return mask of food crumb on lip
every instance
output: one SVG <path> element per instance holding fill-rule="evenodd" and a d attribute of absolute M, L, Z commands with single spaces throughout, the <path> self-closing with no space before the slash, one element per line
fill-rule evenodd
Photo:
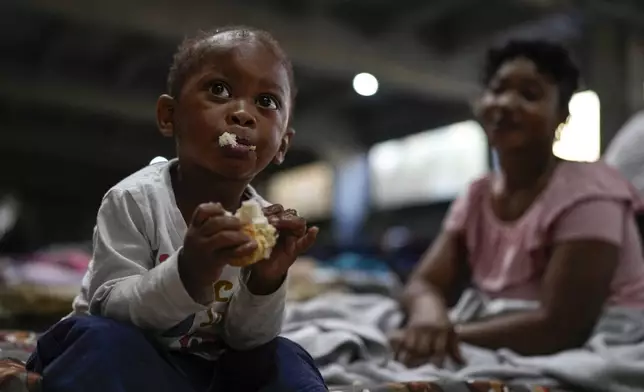
<path fill-rule="evenodd" d="M 237 136 L 236 135 L 229 132 L 225 132 L 221 135 L 220 135 L 218 140 L 221 147 L 229 146 L 232 147 L 236 147 L 240 145 L 237 140 Z M 255 151 L 257 146 L 253 145 L 247 145 L 249 150 L 251 151 Z"/>
<path fill-rule="evenodd" d="M 235 136 L 234 134 L 228 132 L 224 132 L 221 136 L 220 134 L 218 141 L 219 141 L 219 145 L 223 147 L 228 145 L 232 147 L 238 146 L 236 134 Z"/>

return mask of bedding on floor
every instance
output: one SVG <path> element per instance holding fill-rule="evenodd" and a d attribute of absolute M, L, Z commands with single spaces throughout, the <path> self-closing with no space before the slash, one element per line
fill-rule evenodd
<path fill-rule="evenodd" d="M 393 382 L 381 382 L 377 380 L 373 382 L 357 382 L 349 378 L 344 386 L 331 387 L 330 392 L 468 392 L 559 392 L 559 390 L 545 387 L 514 383 L 505 384 L 499 381 L 479 380 L 457 380 L 449 379 L 430 381 Z M 37 337 L 36 333 L 24 331 L 0 331 L 0 358 L 0 386 L 0 392 L 41 392 L 41 376 L 25 370 L 24 362 L 35 348 Z M 339 314 L 330 312 L 327 316 L 332 317 Z M 327 366 L 327 372 L 331 369 Z"/>
<path fill-rule="evenodd" d="M 5 359 L 0 359 L 0 392 L 41 392 L 41 379 L 40 375 L 25 370 L 24 362 L 35 347 L 37 335 L 31 332 L 15 331 L 0 332 L 0 354 Z M 388 383 L 351 385 L 331 388 L 330 392 L 558 392 L 557 390 L 544 387 L 508 384 L 497 381 L 466 381 L 441 380 L 433 382 Z"/>
<path fill-rule="evenodd" d="M 282 336 L 298 342 L 315 358 L 328 385 L 374 385 L 390 383 L 402 383 L 420 380 L 435 381 L 462 386 L 467 380 L 502 380 L 532 391 L 541 388 L 559 388 L 569 390 L 627 392 L 644 391 L 644 312 L 617 308 L 607 309 L 599 321 L 592 337 L 583 348 L 563 352 L 556 355 L 535 357 L 523 357 L 508 350 L 491 351 L 463 344 L 461 349 L 468 364 L 463 368 L 451 363 L 441 370 L 429 364 L 411 370 L 394 360 L 388 344 L 387 333 L 399 325 L 402 315 L 397 302 L 390 298 L 378 295 L 359 295 L 340 293 L 329 293 L 305 302 L 289 304 Z M 456 320 L 465 321 L 535 307 L 535 303 L 510 300 L 489 300 L 474 291 L 467 291 L 450 316 Z"/>
<path fill-rule="evenodd" d="M 0 392 L 39 392 L 41 389 L 41 378 L 39 374 L 25 371 L 24 361 L 26 361 L 36 345 L 37 334 L 32 332 L 20 331 L 0 331 L 0 372 Z"/>
<path fill-rule="evenodd" d="M 430 365 L 409 369 L 392 359 L 386 335 L 400 324 L 403 317 L 398 305 L 389 295 L 355 293 L 372 290 L 374 286 L 381 285 L 376 291 L 390 293 L 391 286 L 386 279 L 376 279 L 368 274 L 347 281 L 348 274 L 333 274 L 311 262 L 303 262 L 295 265 L 288 281 L 290 299 L 282 335 L 299 343 L 307 349 L 316 360 L 332 392 L 548 392 L 581 391 L 644 392 L 644 313 L 618 309 L 609 309 L 597 326 L 595 335 L 583 349 L 570 351 L 554 356 L 529 358 L 521 357 L 507 350 L 491 351 L 464 345 L 463 350 L 469 365 L 460 369 L 451 364 L 445 369 L 438 369 Z M 24 362 L 35 347 L 37 334 L 29 331 L 0 331 L 0 392 L 37 392 L 41 391 L 40 376 L 25 370 Z M 534 303 L 499 300 L 491 301 L 471 290 L 465 294 L 450 316 L 462 321 L 533 307 Z"/>
<path fill-rule="evenodd" d="M 60 246 L 17 257 L 0 257 L 0 314 L 9 317 L 17 317 L 23 315 L 63 315 L 69 312 L 71 308 L 71 302 L 80 289 L 82 278 L 87 268 L 91 256 L 88 251 L 79 246 Z"/>
<path fill-rule="evenodd" d="M 448 381 L 430 382 L 387 383 L 369 386 L 355 386 L 331 388 L 330 392 L 558 392 L 558 390 L 543 387 L 507 384 L 497 381 L 470 381 L 464 382 Z M 10 359 L 0 360 L 0 392 L 38 392 L 42 390 L 40 376 L 31 372 L 27 372 L 21 362 Z"/>

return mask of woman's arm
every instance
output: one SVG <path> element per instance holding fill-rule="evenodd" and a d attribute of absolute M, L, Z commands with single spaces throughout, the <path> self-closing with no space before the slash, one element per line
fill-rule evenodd
<path fill-rule="evenodd" d="M 509 348 L 523 355 L 538 355 L 549 354 L 583 345 L 589 336 L 599 315 L 609 293 L 610 283 L 617 263 L 618 246 L 594 240 L 569 242 L 558 246 L 552 258 L 543 283 L 542 306 L 537 310 L 497 317 L 489 320 L 456 326 L 457 333 L 462 341 L 475 345 L 492 349 Z"/>
<path fill-rule="evenodd" d="M 423 257 L 417 268 L 412 274 L 402 296 L 402 304 L 410 318 L 419 317 L 437 310 L 443 311 L 457 300 L 467 279 L 468 271 L 466 261 L 466 252 L 458 232 L 443 230 Z"/>
<path fill-rule="evenodd" d="M 446 356 L 454 358 L 457 362 L 462 362 L 457 339 L 449 319 L 447 309 L 447 299 L 453 294 L 461 295 L 458 289 L 463 286 L 459 283 L 468 281 L 463 277 L 466 270 L 465 265 L 464 248 L 461 244 L 457 232 L 444 230 L 439 236 L 421 261 L 419 266 L 413 273 L 402 298 L 402 304 L 406 310 L 407 316 L 405 328 L 393 334 L 391 342 L 395 352 L 395 358 L 411 367 L 417 366 L 431 360 L 439 367 Z"/>
<path fill-rule="evenodd" d="M 494 349 L 507 347 L 523 355 L 551 354 L 562 350 L 581 346 L 590 336 L 610 291 L 610 286 L 618 261 L 626 214 L 624 206 L 615 201 L 587 201 L 574 208 L 557 222 L 554 232 L 555 246 L 545 274 L 542 286 L 541 307 L 535 310 L 457 326 L 457 333 L 462 341 L 475 345 Z"/>
<path fill-rule="evenodd" d="M 461 362 L 461 357 L 453 327 L 449 321 L 447 309 L 451 302 L 455 302 L 461 294 L 462 284 L 467 282 L 466 253 L 462 238 L 468 210 L 468 196 L 454 201 L 443 224 L 443 230 L 420 261 L 418 266 L 412 274 L 401 299 L 402 305 L 406 311 L 407 320 L 403 329 L 391 335 L 391 343 L 395 353 L 395 358 L 409 366 L 414 367 L 433 359 L 438 366 L 446 356 L 452 357 Z"/>

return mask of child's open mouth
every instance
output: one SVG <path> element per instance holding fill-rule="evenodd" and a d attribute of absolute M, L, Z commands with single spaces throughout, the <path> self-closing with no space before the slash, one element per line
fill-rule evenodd
<path fill-rule="evenodd" d="M 219 146 L 241 152 L 246 152 L 253 151 L 256 149 L 255 145 L 250 144 L 248 140 L 238 138 L 235 134 L 228 132 L 224 132 L 219 138 Z"/>

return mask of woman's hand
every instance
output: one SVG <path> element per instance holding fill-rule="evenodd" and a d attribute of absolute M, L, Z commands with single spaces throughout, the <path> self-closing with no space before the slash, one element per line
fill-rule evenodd
<path fill-rule="evenodd" d="M 417 367 L 429 362 L 438 367 L 442 367 L 446 359 L 450 358 L 459 364 L 465 364 L 459 348 L 459 340 L 447 315 L 447 310 L 428 315 L 419 317 L 412 316 L 409 323 L 403 328 L 397 331 L 391 336 L 390 341 L 397 360 L 409 367 Z"/>

